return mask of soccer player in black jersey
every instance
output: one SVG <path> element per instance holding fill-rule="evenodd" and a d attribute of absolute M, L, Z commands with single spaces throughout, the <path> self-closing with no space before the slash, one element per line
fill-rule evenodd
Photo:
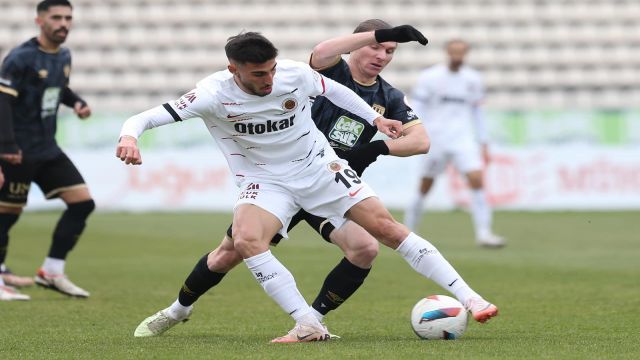
<path fill-rule="evenodd" d="M 67 206 L 55 228 L 49 252 L 35 278 L 35 283 L 70 296 L 87 298 L 89 293 L 71 282 L 66 276 L 64 270 L 67 255 L 72 250 L 85 227 L 86 219 L 96 206 L 82 177 L 74 165 L 57 144 L 55 138 L 58 108 L 60 103 L 72 108 L 81 120 L 91 115 L 88 104 L 69 88 L 69 79 L 71 68 L 71 55 L 68 49 L 60 46 L 66 39 L 72 25 L 72 6 L 67 0 L 43 0 L 37 6 L 36 24 L 40 27 L 39 35 L 14 48 L 3 61 L 0 71 L 0 122 L 12 124 L 13 132 L 4 140 L 7 151 L 0 155 L 0 164 L 5 174 L 5 183 L 0 189 L 0 265 L 5 282 L 19 286 L 32 284 L 29 278 L 14 276 L 5 266 L 10 229 L 15 224 L 27 202 L 28 193 L 32 182 L 37 184 L 48 199 L 61 198 Z"/>
<path fill-rule="evenodd" d="M 424 127 L 416 116 L 406 102 L 404 94 L 381 78 L 379 74 L 392 59 L 398 43 L 416 41 L 426 46 L 428 40 L 417 30 L 409 25 L 393 27 L 381 20 L 373 19 L 360 23 L 353 34 L 324 41 L 314 48 L 309 65 L 324 75 L 348 87 L 361 97 L 383 116 L 399 120 L 403 123 L 403 136 L 396 139 L 371 141 L 377 130 L 364 120 L 336 106 L 323 98 L 316 99 L 312 108 L 312 116 L 318 128 L 323 132 L 338 155 L 349 162 L 350 167 L 359 175 L 381 155 L 406 156 L 427 153 L 429 146 L 429 140 Z M 289 230 L 302 220 L 306 221 L 327 241 L 340 247 L 346 257 L 330 272 L 312 305 L 316 317 L 321 321 L 328 312 L 335 309 L 353 294 L 365 280 L 378 253 L 378 241 L 361 227 L 350 220 L 337 230 L 326 220 L 301 210 L 291 221 Z M 203 294 L 222 280 L 226 273 L 242 261 L 242 257 L 234 250 L 230 226 L 224 239 L 218 248 L 201 258 L 187 278 L 179 293 L 178 299 L 169 307 L 144 320 L 135 331 L 134 336 L 156 336 L 188 318 L 192 310 L 192 304 Z M 473 314 L 477 320 L 483 322 L 497 314 L 497 308 L 483 299 L 468 287 L 457 292 L 445 283 L 437 282 L 444 288 L 455 293 Z M 282 238 L 277 234 L 272 241 L 275 246 Z M 340 54 L 350 53 L 348 61 L 343 60 Z"/>

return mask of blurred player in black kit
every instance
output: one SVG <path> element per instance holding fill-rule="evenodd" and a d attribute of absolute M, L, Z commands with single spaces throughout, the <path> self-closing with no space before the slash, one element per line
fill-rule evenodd
<path fill-rule="evenodd" d="M 71 57 L 69 49 L 60 46 L 66 39 L 72 24 L 72 5 L 67 0 L 43 0 L 37 6 L 36 24 L 40 27 L 39 35 L 14 48 L 3 61 L 0 71 L 0 122 L 11 125 L 12 131 L 4 137 L 3 151 L 0 157 L 0 164 L 5 174 L 5 183 L 0 189 L 0 269 L 7 285 L 30 286 L 34 281 L 29 278 L 13 275 L 4 264 L 6 256 L 10 230 L 18 219 L 27 201 L 28 193 L 32 182 L 38 185 L 47 199 L 60 197 L 67 206 L 55 228 L 49 252 L 35 278 L 35 283 L 70 296 L 87 298 L 89 293 L 71 282 L 66 276 L 64 270 L 68 253 L 72 250 L 85 227 L 86 219 L 96 206 L 82 177 L 74 165 L 57 144 L 55 138 L 58 108 L 60 103 L 72 108 L 81 120 L 91 115 L 88 104 L 68 87 L 71 68 Z"/>

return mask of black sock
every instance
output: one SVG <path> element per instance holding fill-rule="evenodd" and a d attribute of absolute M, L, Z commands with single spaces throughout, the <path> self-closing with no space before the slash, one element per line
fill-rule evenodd
<path fill-rule="evenodd" d="M 3 264 L 6 258 L 8 246 L 9 238 L 9 231 L 19 218 L 19 214 L 0 213 L 0 264 Z"/>
<path fill-rule="evenodd" d="M 218 284 L 227 273 L 219 273 L 210 271 L 207 265 L 207 259 L 209 254 L 205 254 L 197 263 L 185 281 L 179 293 L 178 298 L 180 304 L 184 306 L 189 306 L 196 302 L 200 296 L 207 292 L 211 288 Z"/>
<path fill-rule="evenodd" d="M 344 257 L 341 262 L 330 272 L 326 278 L 322 288 L 312 305 L 315 310 L 324 315 L 340 306 L 345 301 L 360 287 L 369 273 L 371 269 L 363 269 L 352 264 Z"/>
<path fill-rule="evenodd" d="M 86 220 L 95 207 L 93 199 L 81 202 L 68 204 L 67 208 L 63 213 L 57 224 L 53 234 L 53 239 L 48 256 L 52 258 L 61 259 L 66 259 L 67 254 L 72 250 L 83 231 L 86 224 Z"/>

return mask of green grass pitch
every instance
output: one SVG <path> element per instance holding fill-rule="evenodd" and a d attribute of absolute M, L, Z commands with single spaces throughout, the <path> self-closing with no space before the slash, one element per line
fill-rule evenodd
<path fill-rule="evenodd" d="M 191 320 L 156 338 L 134 339 L 132 332 L 142 319 L 174 301 L 181 283 L 199 257 L 219 243 L 231 215 L 225 214 L 188 213 L 172 214 L 94 214 L 81 241 L 68 259 L 67 272 L 72 280 L 92 293 L 89 300 L 70 299 L 52 291 L 35 288 L 23 290 L 33 298 L 30 302 L 0 302 L 0 359 L 135 359 L 142 358 L 165 359 L 589 359 L 640 359 L 640 212 L 519 213 L 507 212 L 496 213 L 496 228 L 510 240 L 507 247 L 498 251 L 474 247 L 468 215 L 461 212 L 427 214 L 420 232 L 433 242 L 473 288 L 500 307 L 500 316 L 484 325 L 471 322 L 463 338 L 455 341 L 420 341 L 410 329 L 409 314 L 414 303 L 423 296 L 446 292 L 412 271 L 402 258 L 387 248 L 383 248 L 366 283 L 350 300 L 326 319 L 331 331 L 342 336 L 341 340 L 324 343 L 296 344 L 270 344 L 268 340 L 286 333 L 294 323 L 261 289 L 242 264 L 217 287 L 200 299 Z M 309 303 L 314 298 L 327 272 L 342 258 L 339 249 L 324 242 L 304 224 L 293 231 L 289 240 L 272 250 L 292 272 Z M 57 220 L 58 213 L 25 213 L 11 233 L 8 264 L 16 273 L 33 274 L 48 250 L 51 230 Z"/>

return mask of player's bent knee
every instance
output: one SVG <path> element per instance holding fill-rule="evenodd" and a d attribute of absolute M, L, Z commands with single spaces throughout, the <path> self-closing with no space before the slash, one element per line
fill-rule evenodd
<path fill-rule="evenodd" d="M 68 204 L 68 212 L 73 215 L 80 217 L 87 218 L 95 209 L 96 205 L 93 199 L 90 199 L 82 202 L 72 203 Z"/>
<path fill-rule="evenodd" d="M 363 267 L 370 266 L 379 253 L 379 243 L 375 239 L 371 238 L 372 241 L 368 241 L 352 251 L 350 253 L 347 257 L 353 263 L 358 266 Z"/>

